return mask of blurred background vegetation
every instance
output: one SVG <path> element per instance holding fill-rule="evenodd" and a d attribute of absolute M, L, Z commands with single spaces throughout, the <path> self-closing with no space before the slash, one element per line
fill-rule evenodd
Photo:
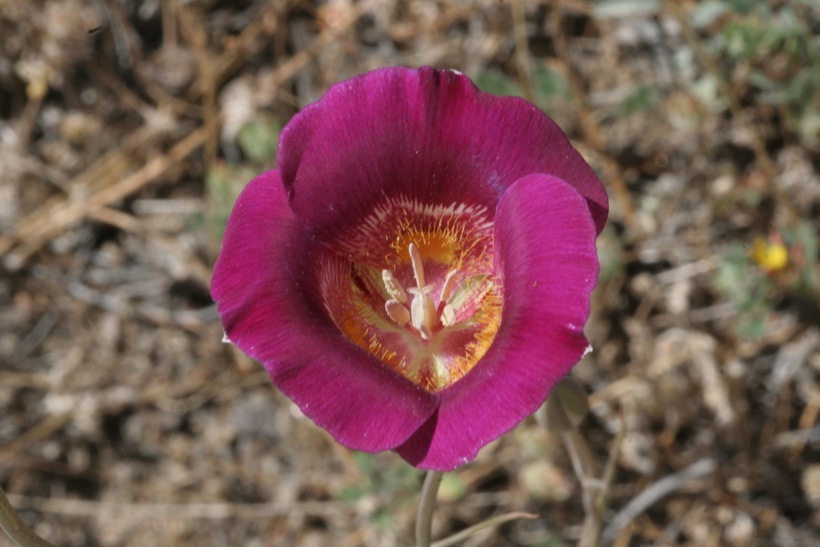
<path fill-rule="evenodd" d="M 453 67 L 489 92 L 526 97 L 554 117 L 601 176 L 612 199 L 611 221 L 599 240 L 602 271 L 587 332 L 595 349 L 572 373 L 590 394 L 591 413 L 581 427 L 601 465 L 614 453 L 618 466 L 605 514 L 606 538 L 617 545 L 820 545 L 820 266 L 820 6 L 812 0 L 326 0 L 30 0 L 0 0 L 0 484 L 34 530 L 59 545 L 369 545 L 409 545 L 421 474 L 392 454 L 357 454 L 339 447 L 271 386 L 260 366 L 221 342 L 221 328 L 209 295 L 210 272 L 230 208 L 243 185 L 259 171 L 275 167 L 278 132 L 294 113 L 340 79 L 386 65 Z M 558 437 L 530 419 L 445 479 L 433 531 L 438 538 L 498 514 L 519 510 L 539 515 L 478 534 L 464 545 L 573 545 L 583 520 L 582 491 Z"/>

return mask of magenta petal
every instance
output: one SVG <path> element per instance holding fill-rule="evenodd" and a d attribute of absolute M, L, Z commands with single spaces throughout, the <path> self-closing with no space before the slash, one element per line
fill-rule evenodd
<path fill-rule="evenodd" d="M 256 178 L 245 188 L 237 201 L 228 224 L 212 281 L 212 291 L 228 339 L 249 356 L 262 362 L 276 385 L 299 406 L 304 413 L 342 444 L 350 448 L 368 451 L 379 451 L 393 448 L 405 441 L 435 410 L 437 399 L 387 368 L 346 339 L 332 323 L 316 299 L 311 275 L 312 257 L 317 253 L 316 245 L 288 207 L 285 192 L 277 172 L 271 171 Z"/>
<path fill-rule="evenodd" d="M 530 175 L 519 180 L 502 196 L 496 212 L 495 229 L 496 260 L 503 274 L 504 306 L 500 328 L 487 354 L 462 380 L 440 393 L 440 410 L 406 443 L 398 449 L 400 455 L 417 467 L 441 470 L 450 470 L 473 459 L 480 448 L 506 432 L 537 409 L 546 399 L 555 383 L 579 361 L 589 345 L 582 331 L 590 311 L 590 294 L 596 283 L 598 268 L 595 244 L 596 227 L 583 197 L 563 180 L 548 175 Z"/>
<path fill-rule="evenodd" d="M 321 238 L 335 234 L 339 226 L 355 225 L 387 196 L 415 199 L 421 203 L 449 205 L 453 203 L 484 206 L 493 211 L 500 195 L 516 180 L 531 173 L 548 173 L 569 182 L 586 200 L 599 232 L 603 228 L 608 208 L 607 195 L 595 175 L 555 123 L 533 105 L 516 97 L 498 97 L 479 91 L 468 78 L 454 71 L 426 69 L 385 68 L 333 85 L 321 100 L 303 109 L 282 132 L 278 160 L 294 213 Z"/>

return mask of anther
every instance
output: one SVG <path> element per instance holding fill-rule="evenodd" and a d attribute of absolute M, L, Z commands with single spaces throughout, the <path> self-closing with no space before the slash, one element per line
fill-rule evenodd
<path fill-rule="evenodd" d="M 452 305 L 448 304 L 444 306 L 440 318 L 441 323 L 445 327 L 449 327 L 455 324 L 457 317 L 456 309 Z"/>
<path fill-rule="evenodd" d="M 456 285 L 456 276 L 459 270 L 451 270 L 447 275 L 444 282 L 440 293 L 439 302 L 446 303 L 449 299 Z"/>
<path fill-rule="evenodd" d="M 397 300 L 392 299 L 385 302 L 385 310 L 388 316 L 397 324 L 401 326 L 405 325 L 411 318 L 411 314 L 404 305 Z"/>
<path fill-rule="evenodd" d="M 417 288 L 422 288 L 426 286 L 422 259 L 420 253 L 414 243 L 409 243 L 409 253 Z"/>
<path fill-rule="evenodd" d="M 390 271 L 385 269 L 386 270 L 382 270 L 382 277 L 385 289 L 392 298 L 402 304 L 407 303 L 408 297 L 405 290 L 401 284 Z"/>

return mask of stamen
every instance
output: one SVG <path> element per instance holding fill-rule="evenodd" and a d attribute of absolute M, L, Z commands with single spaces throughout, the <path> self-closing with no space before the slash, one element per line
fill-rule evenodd
<path fill-rule="evenodd" d="M 457 319 L 456 310 L 452 305 L 448 304 L 444 306 L 440 318 L 441 323 L 445 327 L 449 327 L 455 324 Z"/>
<path fill-rule="evenodd" d="M 385 302 L 385 310 L 388 315 L 394 322 L 400 326 L 405 325 L 411 318 L 411 314 L 403 304 L 396 300 L 392 299 Z"/>
<path fill-rule="evenodd" d="M 402 304 L 407 302 L 408 298 L 405 290 L 401 284 L 390 271 L 385 269 L 386 270 L 382 270 L 382 277 L 385 289 L 392 298 Z"/>
<path fill-rule="evenodd" d="M 456 282 L 455 278 L 459 270 L 451 270 L 447 275 L 444 282 L 440 293 L 439 302 L 443 302 L 446 303 L 449 299 L 455 287 Z"/>
<path fill-rule="evenodd" d="M 426 286 L 422 259 L 420 253 L 414 243 L 409 243 L 409 253 L 416 283 L 416 285 L 419 289 Z"/>

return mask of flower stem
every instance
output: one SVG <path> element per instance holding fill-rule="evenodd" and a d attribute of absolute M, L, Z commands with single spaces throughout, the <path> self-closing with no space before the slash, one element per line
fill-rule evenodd
<path fill-rule="evenodd" d="M 428 471 L 422 489 L 416 523 L 416 543 L 417 547 L 429 547 L 431 543 L 431 535 L 432 519 L 439 487 L 443 476 L 443 472 L 435 471 Z"/>
<path fill-rule="evenodd" d="M 14 510 L 1 487 L 0 489 L 0 526 L 12 540 L 16 542 L 22 547 L 54 547 L 53 545 L 40 537 L 31 530 L 20 518 Z"/>
<path fill-rule="evenodd" d="M 585 516 L 582 527 L 582 534 L 578 544 L 579 547 L 595 547 L 600 545 L 603 512 L 599 510 L 600 504 L 598 495 L 601 487 L 598 477 L 597 465 L 591 450 L 583 436 L 574 427 L 560 434 L 563 440 L 571 459 L 575 473 L 582 487 Z"/>

